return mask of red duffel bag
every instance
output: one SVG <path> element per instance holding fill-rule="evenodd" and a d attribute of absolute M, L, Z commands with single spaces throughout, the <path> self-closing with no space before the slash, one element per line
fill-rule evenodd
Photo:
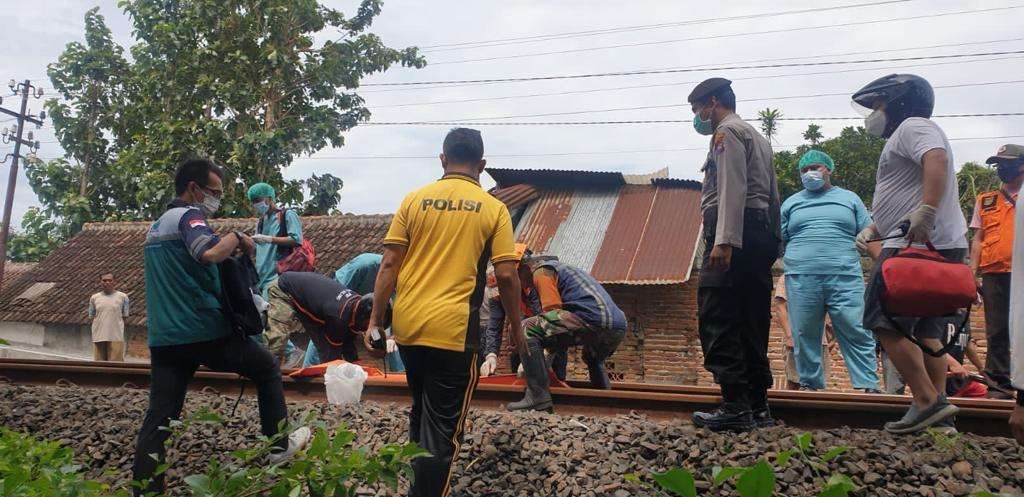
<path fill-rule="evenodd" d="M 883 286 L 883 301 L 886 312 L 895 316 L 912 317 L 916 318 L 950 316 L 960 309 L 969 307 L 977 298 L 977 290 L 973 274 L 969 266 L 961 262 L 955 262 L 945 259 L 929 242 L 926 248 L 907 247 L 881 263 L 881 275 Z"/>

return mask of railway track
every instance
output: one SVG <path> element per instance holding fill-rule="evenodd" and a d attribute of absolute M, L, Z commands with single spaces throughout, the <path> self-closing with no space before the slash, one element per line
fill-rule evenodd
<path fill-rule="evenodd" d="M 604 416 L 638 412 L 657 419 L 688 419 L 694 411 L 712 407 L 720 401 L 719 389 L 711 387 L 616 382 L 611 390 L 588 389 L 585 382 L 570 382 L 571 388 L 552 388 L 556 413 Z M 898 418 L 906 410 L 910 398 L 906 396 L 862 394 L 853 393 L 770 390 L 769 397 L 774 416 L 791 426 L 810 429 L 823 429 L 847 426 L 858 428 L 879 428 L 884 422 Z M 0 380 L 19 385 L 76 385 L 82 387 L 108 387 L 149 388 L 149 366 L 143 363 L 127 363 L 22 359 L 0 359 Z M 954 403 L 962 409 L 957 424 L 959 430 L 984 435 L 1010 436 L 1007 421 L 1013 408 L 1013 401 L 982 399 L 956 399 Z M 368 378 L 362 396 L 365 401 L 408 404 L 410 399 L 404 375 L 392 375 L 382 378 Z M 236 394 L 244 384 L 248 393 L 256 392 L 252 384 L 232 373 L 220 373 L 200 369 L 190 387 L 195 390 L 210 390 L 227 395 Z M 522 397 L 522 386 L 480 384 L 474 395 L 474 408 L 503 409 L 504 404 Z M 320 378 L 299 380 L 286 377 L 283 384 L 288 398 L 326 402 L 326 392 Z"/>

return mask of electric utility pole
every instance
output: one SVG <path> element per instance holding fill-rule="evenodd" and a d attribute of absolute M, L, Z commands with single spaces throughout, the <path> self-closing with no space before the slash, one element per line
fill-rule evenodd
<path fill-rule="evenodd" d="M 3 143 L 14 142 L 14 149 L 12 154 L 6 154 L 0 164 L 6 163 L 8 158 L 12 158 L 4 205 L 2 224 L 0 228 L 0 289 L 3 289 L 4 270 L 7 254 L 7 243 L 10 231 L 10 225 L 19 161 L 23 158 L 20 154 L 22 144 L 34 152 L 39 149 L 39 141 L 33 141 L 33 135 L 30 130 L 23 139 L 25 122 L 34 123 L 37 128 L 41 127 L 46 112 L 40 111 L 38 117 L 27 113 L 27 105 L 30 93 L 37 99 L 42 97 L 43 90 L 32 85 L 28 79 L 21 83 L 17 83 L 12 79 L 8 85 L 14 95 L 21 93 L 21 99 L 20 112 L 16 112 L 0 107 L 0 113 L 14 117 L 18 121 L 13 129 L 4 128 L 2 136 Z"/>

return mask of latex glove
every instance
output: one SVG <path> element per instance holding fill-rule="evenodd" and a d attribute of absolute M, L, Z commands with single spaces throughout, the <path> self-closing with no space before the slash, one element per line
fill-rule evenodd
<path fill-rule="evenodd" d="M 497 366 L 497 359 L 495 353 L 489 353 L 486 357 L 484 362 L 480 365 L 480 377 L 487 377 L 495 373 Z"/>
<path fill-rule="evenodd" d="M 264 244 L 271 243 L 273 238 L 268 235 L 258 234 L 256 235 L 252 235 L 251 237 L 254 242 L 258 244 Z"/>
<path fill-rule="evenodd" d="M 397 345 L 396 341 L 392 338 L 388 338 L 386 341 L 386 352 L 389 354 L 393 353 L 397 351 Z"/>
<path fill-rule="evenodd" d="M 516 377 L 523 377 L 524 373 L 524 368 L 522 363 L 520 363 L 517 369 L 516 375 L 518 376 Z"/>
<path fill-rule="evenodd" d="M 856 237 L 855 242 L 856 247 L 860 252 L 865 253 L 867 250 L 869 241 L 878 237 L 878 233 L 874 225 L 871 225 L 860 231 Z"/>
<path fill-rule="evenodd" d="M 910 214 L 907 218 L 910 222 L 910 226 L 906 238 L 912 242 L 917 243 L 925 242 L 929 240 L 929 236 L 935 225 L 936 209 L 928 204 L 921 204 L 917 209 Z"/>

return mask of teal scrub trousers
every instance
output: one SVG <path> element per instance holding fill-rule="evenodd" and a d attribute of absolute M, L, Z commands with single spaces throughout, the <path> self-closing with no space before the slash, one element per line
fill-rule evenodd
<path fill-rule="evenodd" d="M 822 336 L 826 311 L 830 315 L 837 340 L 854 388 L 859 389 L 878 389 L 879 382 L 875 352 L 876 344 L 873 334 L 862 327 L 865 285 L 862 277 L 847 275 L 786 274 L 787 304 L 790 324 L 794 337 L 794 351 L 801 384 L 817 389 L 825 388 L 822 364 Z"/>

